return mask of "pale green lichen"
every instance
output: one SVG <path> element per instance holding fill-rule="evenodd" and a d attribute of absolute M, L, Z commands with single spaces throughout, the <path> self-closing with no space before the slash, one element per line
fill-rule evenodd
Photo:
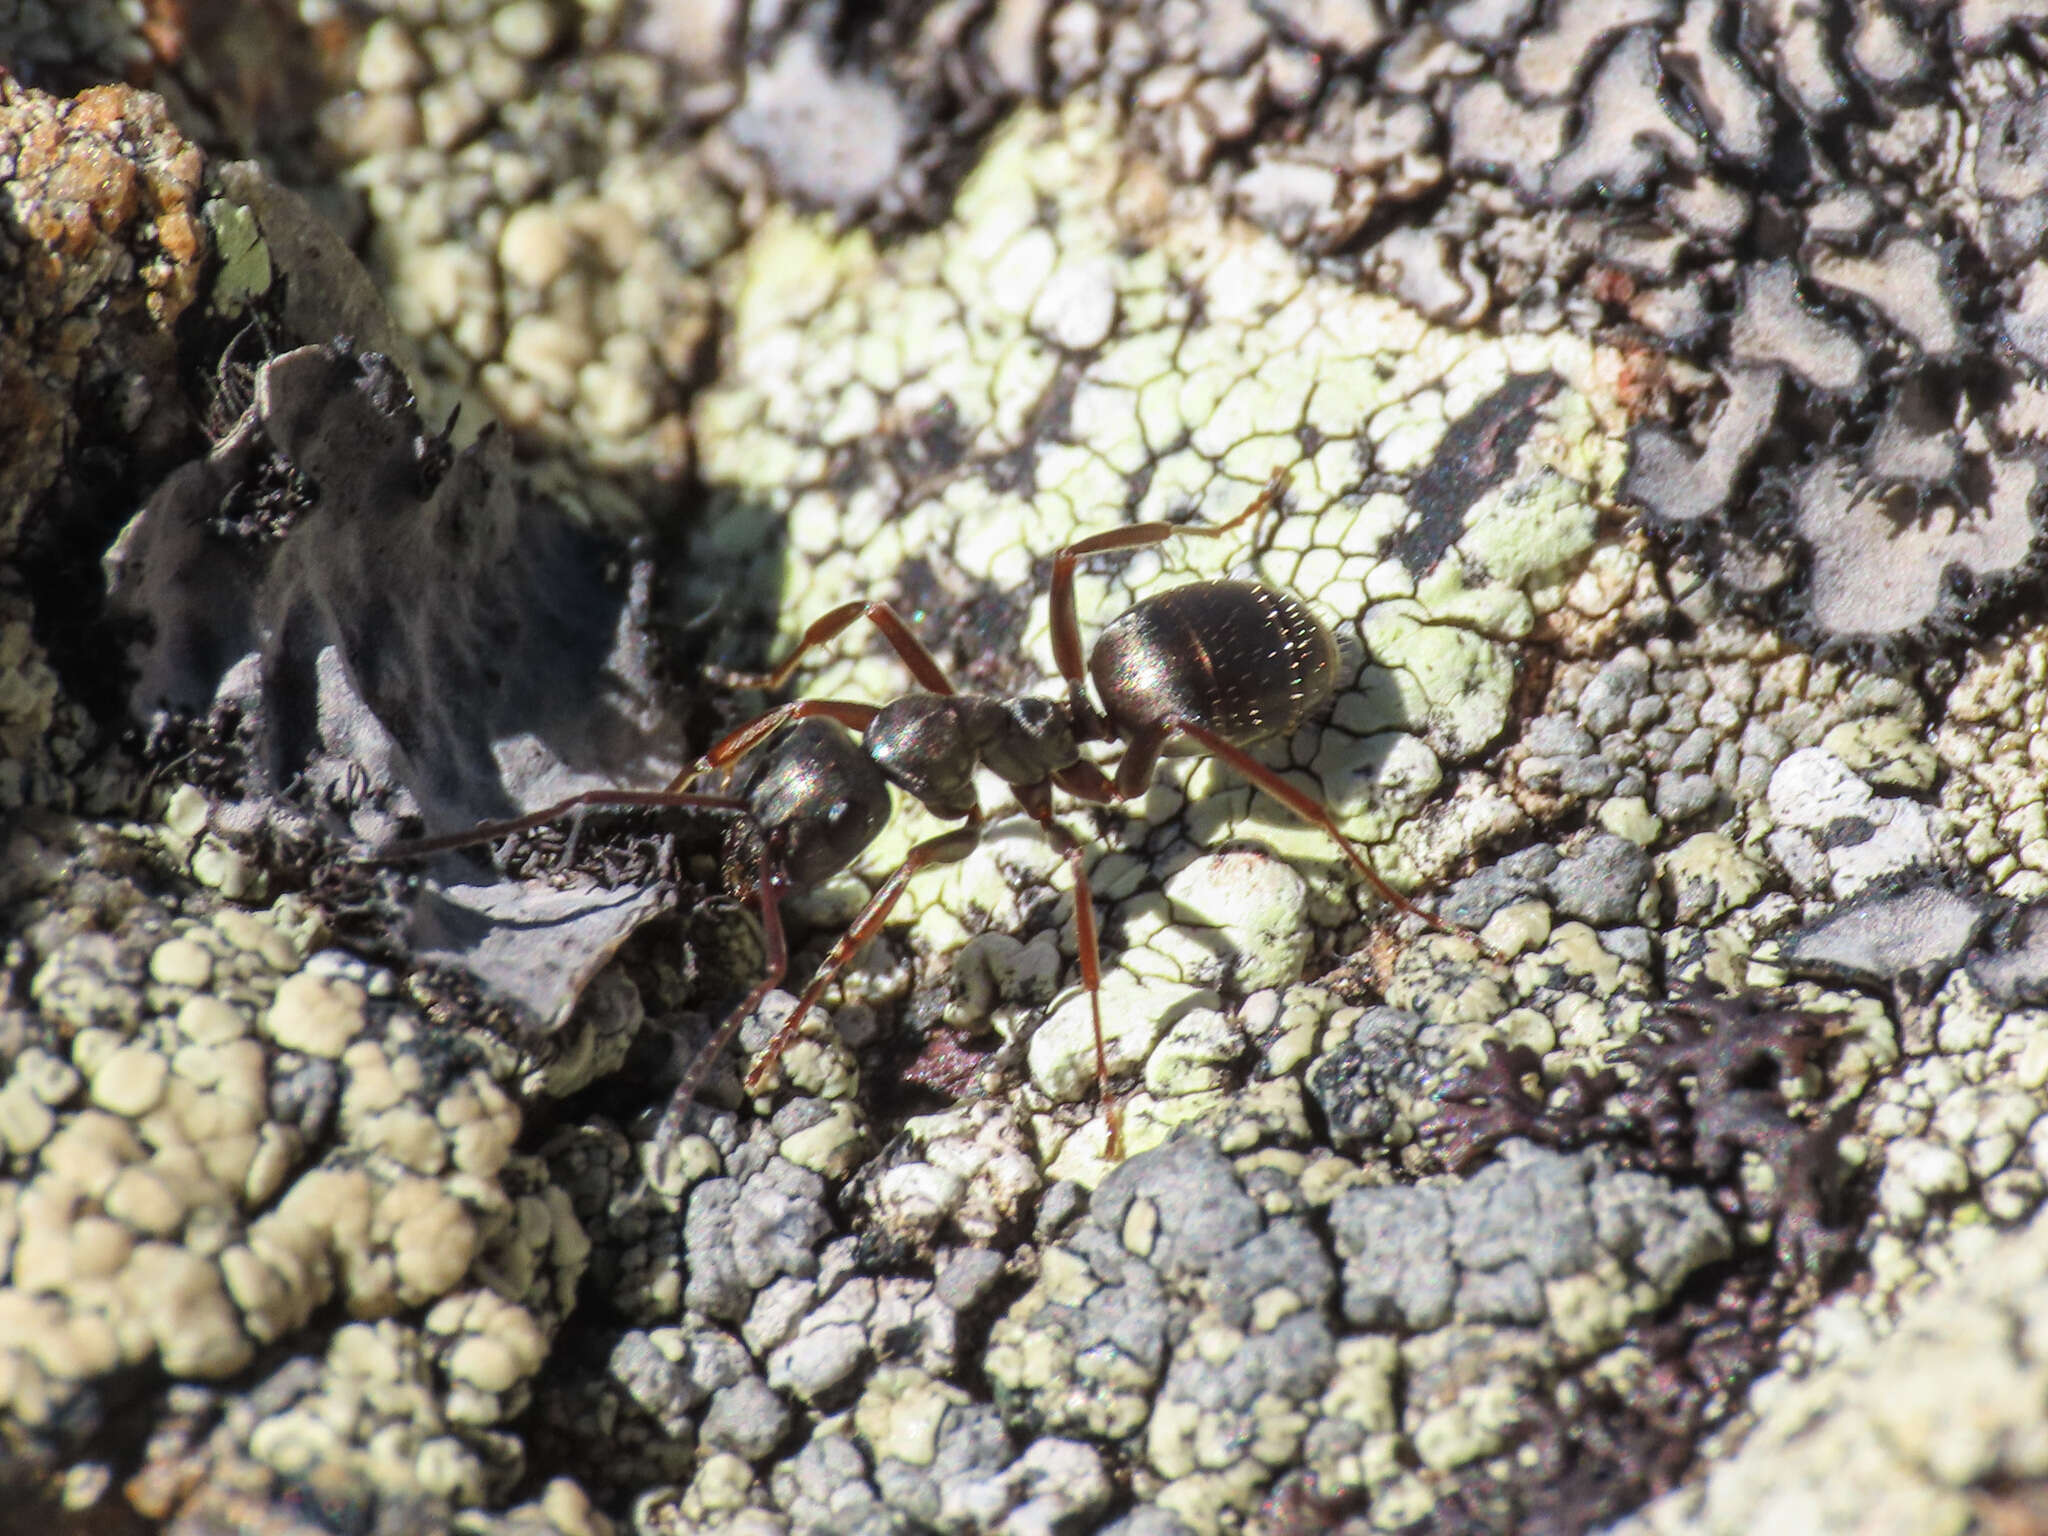
<path fill-rule="evenodd" d="M 219 261 L 208 305 L 215 313 L 234 313 L 269 290 L 273 274 L 270 254 L 257 219 L 251 210 L 225 198 L 215 198 L 204 206 L 203 213 L 214 236 Z"/>
<path fill-rule="evenodd" d="M 2038 761 L 2039 743 L 2048 732 L 2048 631 L 2035 628 L 1989 649 L 1970 666 L 1949 693 L 1931 744 L 1948 772 L 1941 785 L 1941 806 L 1954 817 L 1963 858 L 2000 894 L 2028 900 L 2048 896 L 2048 795 Z"/>
<path fill-rule="evenodd" d="M 1520 641 L 1587 562 L 1619 459 L 1620 409 L 1606 386 L 1614 360 L 1567 335 L 1489 337 L 1440 329 L 1386 299 L 1307 273 L 1278 242 L 1194 208 L 1149 221 L 1142 178 L 1116 158 L 1105 122 L 1076 107 L 1057 119 L 1025 113 L 997 136 L 942 229 L 889 246 L 786 215 L 771 215 L 723 275 L 732 322 L 719 377 L 695 408 L 702 472 L 722 503 L 703 545 L 721 591 L 774 592 L 781 648 L 821 611 L 856 596 L 894 597 L 919 620 L 913 563 L 946 595 L 991 594 L 1021 614 L 1014 635 L 959 632 L 955 651 L 1012 687 L 1052 688 L 1044 562 L 1060 545 L 1125 520 L 1231 517 L 1277 469 L 1290 477 L 1286 505 L 1229 539 L 1188 539 L 1084 569 L 1077 586 L 1084 637 L 1138 598 L 1175 582 L 1249 572 L 1302 592 L 1333 627 L 1347 656 L 1328 720 L 1263 753 L 1327 802 L 1391 880 L 1411 888 L 1520 822 L 1519 808 L 1462 768 L 1507 731 Z M 1143 956 L 1146 893 L 1205 849 L 1252 842 L 1308 876 L 1314 921 L 1339 924 L 1362 905 L 1331 840 L 1215 764 L 1170 762 L 1132 822 L 1090 836 L 1140 853 L 1135 869 L 1100 855 L 1098 896 L 1130 926 L 1119 967 L 1188 983 L 1186 955 Z M 1388 479 L 1421 471 L 1451 422 L 1514 375 L 1547 371 L 1565 381 L 1511 475 L 1480 497 L 1432 570 L 1412 571 L 1400 558 L 1416 517 Z M 1016 849 L 1032 832 L 997 828 L 988 852 L 915 881 L 899 912 L 920 952 L 946 954 L 978 927 L 1012 922 L 1020 890 L 1067 883 L 1055 857 Z M 909 685 L 895 658 L 864 629 L 813 660 L 802 693 L 886 701 Z M 872 882 L 934 823 L 907 808 L 856 867 Z M 1032 1074 L 1066 1098 L 1083 1064 L 1053 1069 L 1038 1044 Z M 1133 1026 L 1118 1007 L 1117 1048 L 1155 1043 L 1167 1023 Z M 1459 791 L 1444 815 L 1417 817 L 1449 784 Z M 1062 944 L 1071 953 L 1070 898 L 1061 897 Z"/>

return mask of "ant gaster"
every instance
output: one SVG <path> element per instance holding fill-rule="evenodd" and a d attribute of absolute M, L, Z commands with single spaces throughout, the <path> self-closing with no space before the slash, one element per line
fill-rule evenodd
<path fill-rule="evenodd" d="M 960 861 L 978 844 L 987 821 L 972 784 L 977 767 L 990 770 L 1048 835 L 1073 872 L 1080 971 L 1093 1013 L 1098 1089 L 1109 1109 L 1109 1156 L 1121 1155 L 1101 1021 L 1099 932 L 1080 842 L 1052 815 L 1054 788 L 1096 805 L 1129 801 L 1145 792 L 1168 742 L 1184 737 L 1326 832 L 1382 900 L 1438 929 L 1454 931 L 1392 890 L 1319 802 L 1247 754 L 1245 746 L 1293 733 L 1327 702 L 1334 689 L 1339 654 L 1329 630 L 1297 596 L 1263 582 L 1205 579 L 1141 599 L 1104 628 L 1085 660 L 1074 598 L 1075 569 L 1083 558 L 1155 546 L 1177 536 L 1219 537 L 1263 513 L 1283 493 L 1287 476 L 1277 471 L 1259 495 L 1229 521 L 1209 527 L 1151 521 L 1110 530 L 1063 547 L 1052 561 L 1050 639 L 1065 698 L 959 694 L 938 663 L 888 602 L 862 599 L 841 605 L 811 624 L 790 656 L 768 674 L 728 678 L 735 686 L 780 690 L 806 655 L 863 619 L 876 627 L 922 688 L 880 706 L 839 699 L 782 703 L 728 733 L 662 791 L 587 791 L 528 815 L 393 847 L 382 859 L 424 855 L 521 832 L 587 807 L 663 807 L 731 812 L 738 818 L 732 882 L 761 908 L 766 973 L 701 1049 L 680 1080 L 655 1140 L 667 1146 L 715 1062 L 788 968 L 780 902 L 848 867 L 889 820 L 891 783 L 959 827 L 915 845 L 844 932 L 745 1079 L 746 1092 L 757 1092 L 828 987 L 883 926 L 911 878 L 929 866 Z M 1084 743 L 1122 743 L 1113 778 L 1081 754 Z M 694 793 L 684 787 L 703 774 L 728 774 L 725 794 Z"/>

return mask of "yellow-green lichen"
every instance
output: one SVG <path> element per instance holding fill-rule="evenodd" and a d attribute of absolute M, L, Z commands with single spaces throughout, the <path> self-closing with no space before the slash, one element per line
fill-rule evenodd
<path fill-rule="evenodd" d="M 1186 539 L 1083 569 L 1077 587 L 1084 638 L 1134 600 L 1178 581 L 1251 572 L 1304 594 L 1337 633 L 1345 659 L 1329 719 L 1263 753 L 1328 802 L 1392 881 L 1413 887 L 1520 820 L 1506 796 L 1461 770 L 1507 731 L 1521 639 L 1593 549 L 1618 459 L 1622 410 L 1602 388 L 1612 360 L 1569 336 L 1489 337 L 1440 329 L 1388 299 L 1312 273 L 1270 238 L 1192 207 L 1159 219 L 1144 172 L 1119 162 L 1105 123 L 1076 107 L 1059 118 L 1025 113 L 999 134 L 942 228 L 889 247 L 789 215 L 771 215 L 722 273 L 731 325 L 717 382 L 698 398 L 694 420 L 703 474 L 718 496 L 704 546 L 708 589 L 772 595 L 782 649 L 821 611 L 857 596 L 890 597 L 912 620 L 953 615 L 951 635 L 928 634 L 943 659 L 1000 689 L 1052 689 L 1045 562 L 1063 544 L 1127 520 L 1231 517 L 1277 469 L 1290 480 L 1285 505 L 1224 540 Z M 1349 876 L 1328 838 L 1217 765 L 1170 762 L 1129 824 L 1108 817 L 1086 841 L 1129 846 L 1142 864 L 1105 902 L 1144 897 L 1202 851 L 1249 839 L 1308 877 L 1313 918 L 1327 925 L 1354 910 Z M 1518 374 L 1560 379 L 1519 458 L 1440 542 L 1401 493 L 1459 417 Z M 1034 833 L 998 827 L 989 841 L 1002 850 L 914 881 L 901 911 L 920 950 L 943 953 L 1015 916 L 1020 876 L 1036 889 L 1068 877 L 1014 846 Z M 896 659 L 864 628 L 815 658 L 800 686 L 813 696 L 887 700 L 910 686 Z M 857 870 L 872 881 L 934 825 L 913 808 L 872 847 Z M 1446 815 L 1416 818 L 1448 783 L 1459 789 Z M 1178 975 L 1179 965 L 1150 966 L 1126 948 L 1130 970 Z M 959 619 L 978 600 L 997 620 Z"/>

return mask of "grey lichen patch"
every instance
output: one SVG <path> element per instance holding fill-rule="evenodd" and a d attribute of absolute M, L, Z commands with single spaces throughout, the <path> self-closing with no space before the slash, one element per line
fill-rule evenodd
<path fill-rule="evenodd" d="M 335 344 L 293 348 L 256 371 L 249 407 L 209 454 L 178 469 L 131 520 L 104 561 L 117 610 L 144 623 L 130 660 L 129 709 L 158 736 L 200 723 L 231 766 L 215 774 L 216 801 L 175 807 L 197 877 L 236 896 L 253 878 L 225 867 L 235 851 L 201 830 L 265 849 L 337 833 L 371 847 L 389 843 L 411 817 L 440 832 L 636 777 L 665 781 L 676 768 L 675 726 L 657 698 L 647 621 L 649 574 L 619 570 L 616 542 L 582 526 L 513 467 L 501 438 L 459 449 L 423 425 L 403 375 L 388 358 Z M 659 890 L 540 889 L 488 877 L 460 859 L 446 861 L 407 903 L 406 940 L 417 957 L 466 967 L 492 999 L 544 1029 L 562 1025 L 587 983 L 633 929 L 665 904 Z"/>
<path fill-rule="evenodd" d="M 1890 985 L 1907 997 L 1931 993 L 1981 938 L 1993 915 L 1989 904 L 1932 884 L 1848 903 L 1821 921 L 1787 938 L 1782 953 L 1788 964 L 1804 972 L 1871 985 Z"/>
<path fill-rule="evenodd" d="M 1998 908 L 1958 886 L 1954 823 L 1927 803 L 1947 773 L 1928 737 L 1924 699 L 1904 684 L 1783 651 L 1779 642 L 1705 605 L 1692 635 L 1559 662 L 1509 764 L 1509 784 L 1538 813 L 1573 806 L 1593 827 L 1564 842 L 1520 849 L 1450 888 L 1441 908 L 1513 960 L 1506 975 L 1478 973 L 1426 939 L 1408 944 L 1393 966 L 1382 1008 L 1329 1010 L 1305 1076 L 1338 1145 L 1362 1157 L 1401 1156 L 1415 1129 L 1440 1111 L 1435 1096 L 1453 1074 L 1506 1046 L 1532 1053 L 1537 1094 L 1571 1102 L 1575 1079 L 1625 1061 L 1659 1000 L 1695 988 L 1738 993 L 1761 987 L 1791 987 L 1787 1001 L 1827 1019 L 1828 1111 L 1860 1125 L 1928 1140 L 1928 1153 L 1903 1157 L 1888 1220 L 1902 1236 L 1885 1263 L 1899 1285 L 1916 1271 L 1907 1246 L 1921 1234 L 1945 1234 L 1994 1203 L 2003 1221 L 2025 1216 L 2039 1199 L 2038 1176 L 2018 1151 L 2034 1117 L 2015 1118 L 2005 1084 L 2032 1034 L 2021 1015 L 2004 1024 L 1961 975 L 1972 966 L 2025 968 L 2025 943 L 1997 950 L 1985 927 Z M 1937 1131 L 1929 1114 L 1961 1076 L 1988 1094 L 1983 1121 L 1958 1106 Z M 1622 603 L 1634 615 L 1666 612 L 1663 597 L 1638 593 Z M 1759 1164 L 1750 1175 L 1764 1189 L 1773 1176 Z M 1910 1060 L 1931 1048 L 1941 1063 Z"/>
<path fill-rule="evenodd" d="M 1765 797 L 1772 779 L 1793 749 L 1818 748 L 1877 793 L 1923 792 L 1934 784 L 1934 766 L 1921 741 L 1925 707 L 1909 686 L 1790 650 L 1778 638 L 1723 615 L 1710 614 L 1698 634 L 1684 644 L 1660 638 L 1599 659 L 1571 660 L 1557 670 L 1551 698 L 1524 730 L 1511 779 L 1519 789 L 1596 812 L 1621 827 L 1620 815 L 1651 842 L 1671 828 L 1706 824 L 1731 814 L 1750 830 L 1765 831 Z M 1638 614 L 1670 613 L 1661 600 L 1632 608 Z M 1625 808 L 1634 804 L 1651 813 L 1647 819 Z"/>
<path fill-rule="evenodd" d="M 2035 560 L 2041 519 L 2041 470 L 2031 457 L 1972 463 L 1969 478 L 1981 488 L 1969 501 L 1940 500 L 1927 507 L 1915 491 L 1883 486 L 1858 486 L 1854 467 L 1844 459 L 1823 459 L 1803 471 L 1791 487 L 1789 523 L 1807 547 L 1810 566 L 1804 600 L 1806 617 L 1818 633 L 1843 642 L 1883 645 L 1917 629 L 1933 635 L 1962 621 L 1950 610 L 1982 600 L 1980 594 L 2009 587 Z M 1961 605 L 1950 594 L 1965 593 Z"/>
<path fill-rule="evenodd" d="M 770 60 L 750 73 L 747 92 L 725 125 L 735 142 L 754 154 L 784 194 L 800 205 L 829 206 L 845 215 L 873 206 L 893 190 L 917 127 L 908 104 L 887 82 L 850 67 L 832 68 L 818 36 L 800 31 L 786 38 Z"/>
<path fill-rule="evenodd" d="M 857 596 L 892 598 L 934 639 L 955 675 L 1018 690 L 1052 689 L 1043 568 L 1061 544 L 1126 520 L 1229 517 L 1276 468 L 1291 476 L 1287 499 L 1250 540 L 1187 541 L 1082 572 L 1079 605 L 1085 634 L 1142 594 L 1191 578 L 1249 571 L 1299 590 L 1340 634 L 1344 678 L 1328 720 L 1266 756 L 1328 802 L 1392 880 L 1410 886 L 1520 822 L 1519 810 L 1465 767 L 1507 730 L 1518 640 L 1564 602 L 1600 537 L 1600 508 L 1618 469 L 1617 359 L 1566 337 L 1487 338 L 1439 329 L 1395 303 L 1307 274 L 1277 242 L 1194 207 L 1167 209 L 1143 168 L 1119 164 L 1095 115 L 1075 108 L 1058 118 L 1025 115 L 1002 131 L 941 229 L 879 251 L 868 238 L 771 216 L 725 274 L 733 321 L 718 382 L 697 403 L 702 470 L 724 502 L 703 551 L 724 592 L 774 591 L 781 645 L 817 613 Z M 1161 987 L 1203 987 L 1222 972 L 1147 914 L 1160 884 L 1211 851 L 1254 844 L 1308 877 L 1308 908 L 1318 926 L 1344 921 L 1356 907 L 1330 841 L 1212 764 L 1168 765 L 1135 818 L 1098 820 L 1089 837 L 1099 895 L 1128 930 L 1120 968 Z M 1001 826 L 961 865 L 917 880 L 905 902 L 916 949 L 945 955 L 981 928 L 1067 931 L 1068 896 L 1046 889 L 1058 863 L 1021 826 Z M 804 693 L 886 701 L 907 686 L 895 662 L 859 632 L 806 672 Z M 1026 617 L 998 642 L 955 627 L 950 615 L 992 589 L 1013 595 Z M 931 823 L 904 813 L 857 867 L 870 881 L 892 867 Z M 1419 508 L 1402 497 L 1415 482 L 1437 487 Z"/>
<path fill-rule="evenodd" d="M 1201 1139 L 1185 1138 L 1131 1160 L 1102 1184 L 1087 1220 L 1045 1252 L 1038 1282 L 996 1325 L 985 1362 L 1000 1397 L 1035 1427 L 1104 1438 L 1130 1434 L 1144 1413 L 1139 1492 L 1198 1532 L 1235 1529 L 1281 1469 L 1307 1461 L 1328 1487 L 1353 1490 L 1390 1516 L 1416 1495 L 1409 1465 L 1445 1472 L 1499 1450 L 1522 1394 L 1612 1347 L 1630 1319 L 1663 1304 L 1690 1273 L 1730 1252 L 1730 1232 L 1700 1190 L 1674 1190 L 1649 1174 L 1619 1173 L 1592 1158 L 1522 1149 L 1469 1184 L 1342 1188 L 1327 1209 L 1341 1270 L 1299 1215 L 1266 1216 L 1253 1191 L 1294 1187 L 1271 1162 L 1231 1164 Z"/>

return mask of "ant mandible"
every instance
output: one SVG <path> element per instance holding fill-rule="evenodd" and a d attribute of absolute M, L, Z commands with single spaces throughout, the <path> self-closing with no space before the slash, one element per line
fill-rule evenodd
<path fill-rule="evenodd" d="M 1109 1116 L 1108 1154 L 1120 1156 L 1119 1117 L 1111 1094 L 1100 1007 L 1101 963 L 1097 921 L 1080 841 L 1053 817 L 1052 790 L 1095 804 L 1116 804 L 1143 794 L 1169 741 L 1184 737 L 1326 832 L 1382 900 L 1440 930 L 1460 932 L 1393 890 L 1319 802 L 1246 753 L 1247 745 L 1293 733 L 1327 702 L 1334 689 L 1339 654 L 1330 631 L 1294 593 L 1259 581 L 1203 579 L 1141 599 L 1103 628 L 1085 662 L 1074 593 L 1075 567 L 1089 556 L 1138 550 L 1181 536 L 1218 538 L 1262 514 L 1285 491 L 1287 475 L 1277 470 L 1248 507 L 1213 527 L 1152 521 L 1113 529 L 1062 547 L 1054 557 L 1050 591 L 1050 640 L 1066 698 L 961 694 L 895 609 L 884 600 L 856 599 L 811 623 L 792 653 L 767 674 L 729 677 L 734 686 L 780 690 L 807 655 L 863 619 L 876 627 L 922 688 L 885 704 L 809 699 L 780 704 L 726 734 L 663 790 L 589 790 L 527 815 L 387 848 L 381 860 L 421 856 L 518 833 L 590 807 L 651 807 L 725 811 L 739 818 L 731 879 L 761 910 L 766 972 L 708 1040 L 682 1076 L 656 1135 L 657 1149 L 670 1143 L 717 1059 L 788 969 L 780 902 L 846 868 L 875 838 L 889 819 L 891 783 L 958 828 L 916 844 L 849 925 L 743 1081 L 756 1094 L 831 983 L 882 928 L 912 877 L 929 867 L 961 860 L 977 845 L 988 822 L 971 782 L 977 767 L 992 771 L 1062 853 L 1073 874 L 1080 971 L 1092 1010 L 1098 1087 Z M 1080 753 L 1084 743 L 1122 743 L 1113 778 Z M 724 794 L 694 793 L 685 786 L 715 771 L 733 775 Z"/>

